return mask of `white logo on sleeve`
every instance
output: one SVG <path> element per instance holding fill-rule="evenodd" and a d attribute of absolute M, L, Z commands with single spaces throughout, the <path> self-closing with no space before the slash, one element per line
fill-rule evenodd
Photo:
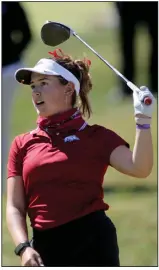
<path fill-rule="evenodd" d="M 64 142 L 70 142 L 80 140 L 76 135 L 73 135 L 69 136 L 65 138 L 64 137 Z"/>

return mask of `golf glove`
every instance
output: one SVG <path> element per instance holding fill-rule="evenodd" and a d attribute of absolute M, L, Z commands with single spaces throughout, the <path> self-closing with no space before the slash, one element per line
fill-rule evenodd
<path fill-rule="evenodd" d="M 141 124 L 149 124 L 151 123 L 151 119 L 154 107 L 155 99 L 151 92 L 150 91 L 146 86 L 141 86 L 140 89 L 142 91 L 138 92 L 134 91 L 133 94 L 134 108 L 134 112 L 136 123 Z M 145 97 L 150 97 L 152 101 L 153 102 L 149 105 L 144 104 L 143 100 L 144 100 Z M 144 116 L 144 118 L 143 118 L 137 115 L 139 114 Z"/>

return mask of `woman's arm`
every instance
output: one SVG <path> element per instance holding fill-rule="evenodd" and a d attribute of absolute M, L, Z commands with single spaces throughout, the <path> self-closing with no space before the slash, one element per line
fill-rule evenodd
<path fill-rule="evenodd" d="M 16 177 L 12 177 L 8 178 L 7 183 L 7 199 L 6 216 L 8 229 L 11 235 L 16 246 L 23 242 L 28 241 L 28 234 L 26 220 L 26 212 L 25 193 L 22 178 L 21 176 L 14 176 Z"/>
<path fill-rule="evenodd" d="M 110 159 L 110 163 L 114 168 L 123 173 L 132 176 L 139 178 L 144 178 L 148 176 L 151 172 L 153 165 L 153 149 L 151 131 L 151 118 L 154 106 L 155 99 L 147 87 L 141 87 L 139 92 L 133 92 L 134 104 L 134 112 L 136 124 L 136 133 L 134 147 L 132 152 L 125 146 L 120 146 L 115 149 L 111 154 Z M 145 105 L 143 102 L 144 98 L 148 96 L 152 99 L 152 105 Z"/>
<path fill-rule="evenodd" d="M 16 246 L 17 246 L 21 243 L 28 241 L 28 233 L 26 221 L 26 209 L 25 192 L 23 184 L 22 177 L 20 176 L 14 176 L 16 177 L 12 177 L 8 178 L 7 183 L 7 204 L 6 211 L 7 225 L 10 233 Z M 40 256 L 34 249 L 30 247 L 26 247 L 20 254 L 21 258 L 21 262 L 22 266 L 44 266 L 42 260 Z"/>
<path fill-rule="evenodd" d="M 151 172 L 153 165 L 153 148 L 152 143 L 151 130 L 150 129 L 148 130 L 136 130 L 136 135 L 134 147 L 132 152 L 125 146 L 120 146 L 115 149 L 112 153 L 110 157 L 110 162 L 111 166 L 115 168 L 117 170 L 125 174 L 139 178 L 144 178 L 148 176 Z"/>
<path fill-rule="evenodd" d="M 134 165 L 137 171 L 142 171 L 143 175 L 144 178 L 144 176 L 146 177 L 151 173 L 153 165 L 153 148 L 151 131 L 150 129 L 146 130 L 138 130 L 137 128 L 136 133 L 136 135 L 134 147 L 133 152 L 133 157 L 132 155 Z"/>

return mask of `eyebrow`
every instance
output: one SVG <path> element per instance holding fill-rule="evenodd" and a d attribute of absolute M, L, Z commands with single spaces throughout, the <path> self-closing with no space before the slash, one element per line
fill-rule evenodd
<path fill-rule="evenodd" d="M 36 81 L 41 81 L 47 79 L 48 81 L 48 78 L 46 77 L 39 79 Z M 33 84 L 34 82 L 35 81 L 31 81 L 30 84 Z"/>

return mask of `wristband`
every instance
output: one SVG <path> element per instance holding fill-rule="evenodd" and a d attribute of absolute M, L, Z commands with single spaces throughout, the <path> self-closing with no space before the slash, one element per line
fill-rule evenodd
<path fill-rule="evenodd" d="M 145 118 L 135 117 L 135 120 L 136 124 L 142 125 L 147 124 L 151 124 L 151 118 Z"/>
<path fill-rule="evenodd" d="M 140 125 L 141 124 L 136 124 L 136 128 L 142 130 L 140 129 L 147 130 L 145 129 L 150 129 L 150 124 L 146 124 Z"/>
<path fill-rule="evenodd" d="M 14 251 L 16 255 L 20 256 L 21 252 L 27 247 L 30 247 L 30 243 L 31 242 L 27 241 L 23 243 L 21 243 L 16 247 Z"/>

